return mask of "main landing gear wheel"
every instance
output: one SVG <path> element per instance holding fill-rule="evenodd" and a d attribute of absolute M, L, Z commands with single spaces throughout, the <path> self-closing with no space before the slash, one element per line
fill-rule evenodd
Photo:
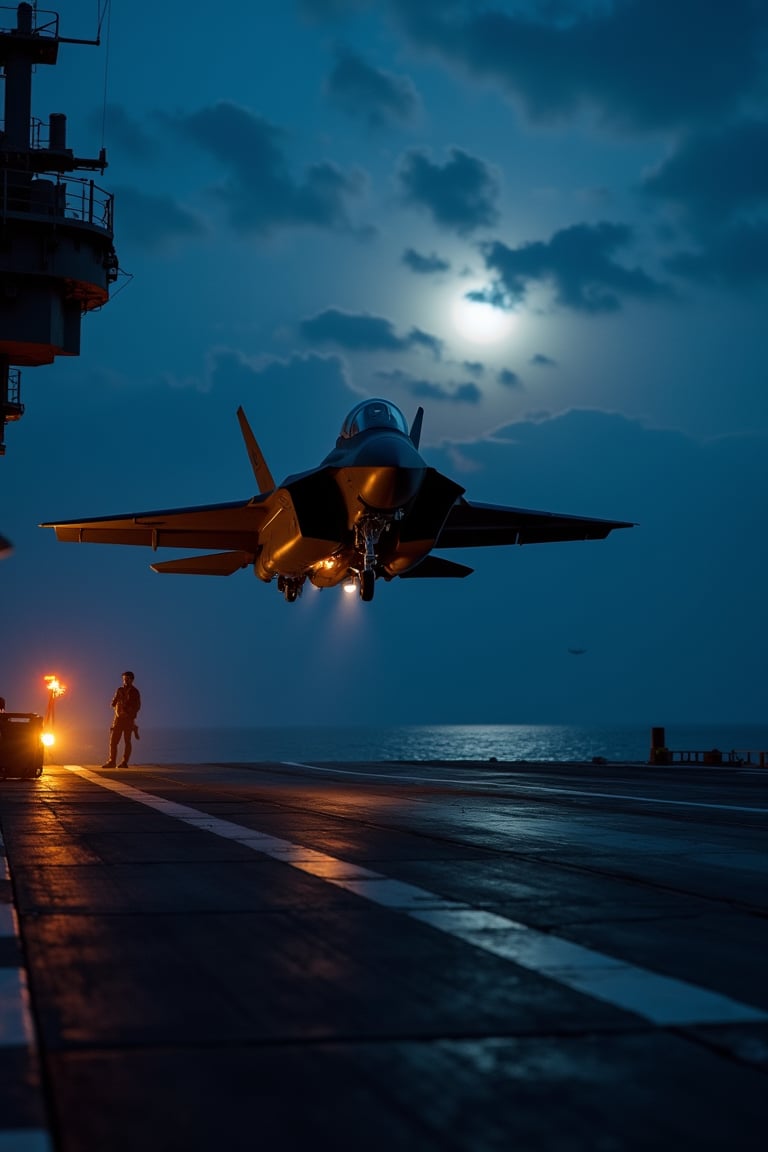
<path fill-rule="evenodd" d="M 360 596 L 363 601 L 369 602 L 373 599 L 375 584 L 375 574 L 373 570 L 367 569 L 360 572 Z"/>

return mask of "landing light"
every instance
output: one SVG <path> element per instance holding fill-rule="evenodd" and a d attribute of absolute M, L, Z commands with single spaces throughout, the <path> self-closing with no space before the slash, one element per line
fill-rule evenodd
<path fill-rule="evenodd" d="M 57 676 L 53 675 L 47 675 L 43 677 L 47 689 L 51 697 L 58 697 L 64 694 L 66 688 L 59 680 Z"/>
<path fill-rule="evenodd" d="M 53 673 L 43 677 L 48 694 L 48 703 L 44 722 L 45 728 L 41 736 L 41 742 L 44 747 L 51 747 L 55 742 L 54 732 L 55 724 L 55 701 L 65 693 L 66 687 Z"/>
<path fill-rule="evenodd" d="M 357 582 L 354 575 L 350 575 L 345 581 L 343 585 L 344 592 L 348 594 L 357 592 Z"/>

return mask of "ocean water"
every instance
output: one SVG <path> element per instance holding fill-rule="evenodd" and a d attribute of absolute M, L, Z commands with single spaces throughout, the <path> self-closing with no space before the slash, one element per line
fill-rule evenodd
<path fill-rule="evenodd" d="M 212 763 L 250 763 L 262 761 L 385 761 L 478 760 L 564 762 L 585 762 L 599 756 L 613 762 L 647 762 L 651 743 L 651 727 L 636 725 L 611 727 L 560 725 L 440 725 L 432 726 L 371 727 L 359 726 L 219 728 L 140 728 L 141 740 L 135 743 L 132 759 L 135 764 Z M 721 724 L 665 726 L 666 747 L 677 750 L 768 751 L 768 725 Z M 56 746 L 48 755 L 49 762 L 95 764 L 107 757 L 107 727 L 97 732 L 58 731 Z"/>

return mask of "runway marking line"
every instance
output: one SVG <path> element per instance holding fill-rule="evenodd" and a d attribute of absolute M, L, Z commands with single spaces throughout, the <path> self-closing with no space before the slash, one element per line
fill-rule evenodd
<path fill-rule="evenodd" d="M 731 812 L 746 812 L 751 814 L 768 815 L 768 808 L 749 806 L 729 805 L 695 801 L 674 800 L 666 797 L 653 797 L 607 793 L 563 787 L 525 784 L 525 791 L 579 796 L 655 804 L 689 807 Z M 300 768 L 337 775 L 350 775 L 360 777 L 381 777 L 393 781 L 393 775 L 385 773 L 361 772 L 333 767 L 329 768 L 298 762 L 284 762 L 287 766 Z M 398 780 L 420 783 L 441 783 L 477 787 L 478 779 L 467 780 L 454 778 L 424 777 L 409 775 L 397 777 Z M 483 788 L 515 788 L 514 783 L 507 780 L 501 781 L 486 780 L 481 782 Z"/>
<path fill-rule="evenodd" d="M 0 967 L 0 1047 L 5 1048 L 32 1045 L 33 1033 L 29 1011 L 26 978 L 24 969 L 17 967 Z"/>
<path fill-rule="evenodd" d="M 0 939 L 17 936 L 18 932 L 15 914 L 15 910 L 12 904 L 4 902 L 0 904 Z"/>
<path fill-rule="evenodd" d="M 37 1050 L 25 969 L 16 962 L 9 965 L 0 965 L 0 1049 L 21 1049 L 27 1051 L 30 1064 L 37 1062 Z M 49 1131 L 40 1127 L 10 1127 L 14 1117 L 3 1114 L 0 1118 L 0 1152 L 53 1152 Z M 0 939 L 19 939 L 18 921 L 10 892 L 10 873 L 3 839 L 0 833 L 0 880 L 8 881 L 8 899 L 0 899 Z M 44 1106 L 39 1088 L 26 1081 L 20 1072 L 19 1083 L 0 1083 L 0 1094 L 5 1089 L 10 1091 L 11 1108 L 15 1097 L 20 1101 L 34 1097 L 38 1112 L 44 1115 Z"/>
<path fill-rule="evenodd" d="M 196 828 L 236 842 L 382 906 L 390 908 L 481 949 L 601 1001 L 637 1015 L 659 1026 L 685 1026 L 768 1021 L 768 1012 L 685 981 L 662 975 L 496 914 L 476 908 L 316 850 L 209 815 L 197 809 L 147 793 L 123 782 L 97 775 L 78 765 L 62 766 L 92 782 Z"/>

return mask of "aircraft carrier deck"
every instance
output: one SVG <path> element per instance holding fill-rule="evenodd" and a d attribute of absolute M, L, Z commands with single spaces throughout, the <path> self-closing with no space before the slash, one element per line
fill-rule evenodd
<path fill-rule="evenodd" d="M 768 1108 L 767 858 L 768 770 L 748 767 L 454 763 L 151 765 L 109 772 L 86 766 L 47 766 L 41 779 L 0 783 L 0 1152 L 171 1152 L 333 1149 L 337 1152 L 510 1152 L 763 1149 Z"/>

